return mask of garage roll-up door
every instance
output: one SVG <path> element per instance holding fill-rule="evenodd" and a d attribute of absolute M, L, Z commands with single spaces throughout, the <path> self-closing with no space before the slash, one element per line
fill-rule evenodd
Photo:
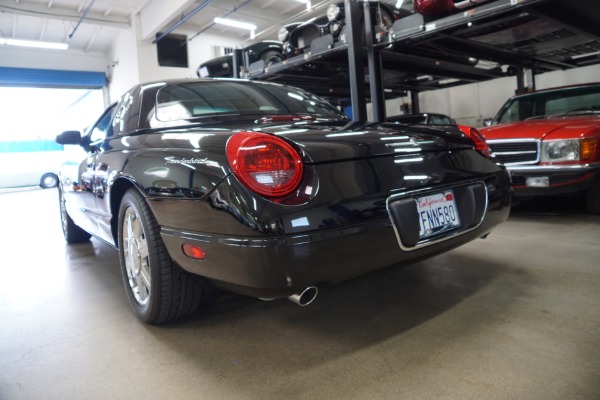
<path fill-rule="evenodd" d="M 37 69 L 22 68 L 0 67 L 0 86 L 36 87 L 55 88 L 84 88 L 93 89 L 105 87 L 106 79 L 104 72 L 73 71 L 59 70 Z"/>

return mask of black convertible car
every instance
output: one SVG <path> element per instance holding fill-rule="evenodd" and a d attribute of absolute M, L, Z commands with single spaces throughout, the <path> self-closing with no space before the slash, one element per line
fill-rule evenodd
<path fill-rule="evenodd" d="M 126 291 L 137 316 L 147 323 L 160 323 L 194 312 L 201 303 L 204 286 L 212 285 L 259 298 L 290 298 L 300 304 L 312 302 L 320 283 L 339 281 L 390 265 L 413 262 L 459 246 L 486 234 L 508 216 L 511 197 L 510 181 L 505 169 L 489 158 L 489 149 L 476 130 L 456 127 L 439 128 L 350 122 L 330 104 L 305 91 L 281 85 L 234 80 L 184 80 L 140 84 L 128 91 L 85 132 L 65 131 L 56 138 L 60 144 L 80 144 L 89 154 L 78 166 L 60 172 L 59 198 L 63 229 L 68 243 L 86 241 L 92 235 L 118 249 Z"/>

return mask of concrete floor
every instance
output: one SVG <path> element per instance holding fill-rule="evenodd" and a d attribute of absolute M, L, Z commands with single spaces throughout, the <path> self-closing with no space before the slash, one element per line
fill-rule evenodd
<path fill-rule="evenodd" d="M 229 399 L 600 399 L 600 218 L 586 215 L 575 200 L 561 207 L 546 201 L 513 210 L 510 220 L 485 240 L 479 240 L 447 254 L 406 268 L 391 269 L 322 289 L 316 303 L 304 309 L 285 300 L 267 302 L 235 295 L 214 295 L 206 308 L 195 316 L 159 328 L 139 323 L 130 311 L 121 280 L 116 251 L 94 240 L 89 244 L 67 246 L 61 237 L 56 190 L 34 190 L 0 194 L 0 399 Z M 531 211 L 543 207 L 544 213 Z"/>

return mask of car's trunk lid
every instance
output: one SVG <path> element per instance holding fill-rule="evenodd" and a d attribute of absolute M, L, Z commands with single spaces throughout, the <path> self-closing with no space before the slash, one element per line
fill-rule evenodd
<path fill-rule="evenodd" d="M 263 127 L 261 131 L 283 137 L 296 144 L 308 155 L 312 162 L 317 163 L 366 158 L 390 155 L 407 155 L 425 152 L 436 152 L 462 148 L 474 148 L 472 143 L 457 127 L 432 127 L 410 126 L 394 124 L 358 124 L 343 126 L 312 124 L 302 125 L 298 124 L 293 126 L 277 126 Z"/>

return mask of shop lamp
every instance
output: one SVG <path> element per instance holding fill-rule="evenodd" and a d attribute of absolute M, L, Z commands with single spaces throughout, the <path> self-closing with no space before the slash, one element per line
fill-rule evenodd
<path fill-rule="evenodd" d="M 0 38 L 0 45 L 16 46 L 21 47 L 38 48 L 60 50 L 67 50 L 69 46 L 67 43 L 51 42 L 40 41 L 30 40 L 26 40 L 7 38 Z"/>

